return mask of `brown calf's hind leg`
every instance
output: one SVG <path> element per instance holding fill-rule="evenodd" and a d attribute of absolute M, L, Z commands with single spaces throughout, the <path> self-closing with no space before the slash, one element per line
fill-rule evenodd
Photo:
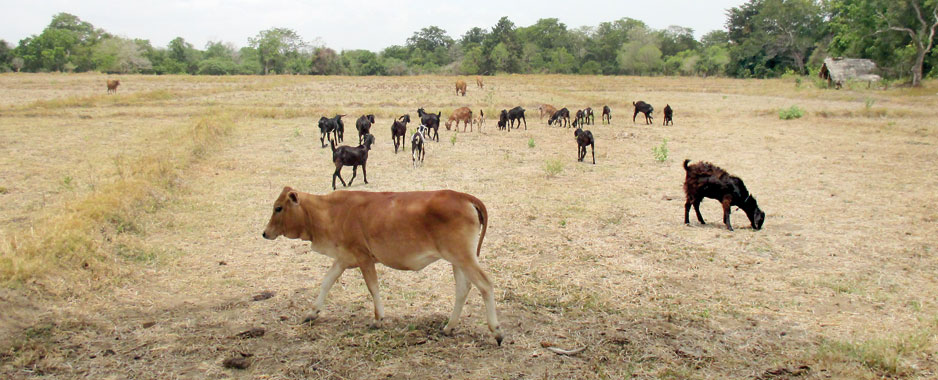
<path fill-rule="evenodd" d="M 501 345 L 503 337 L 496 314 L 494 292 L 493 286 L 490 280 L 473 259 L 462 268 L 471 283 L 479 289 L 485 304 L 487 320 L 490 330 L 495 336 L 498 345 Z"/>
<path fill-rule="evenodd" d="M 453 311 L 448 321 L 442 330 L 445 335 L 452 335 L 452 330 L 458 322 L 458 319 L 466 302 L 467 295 L 471 288 L 471 285 L 468 279 L 464 273 L 454 265 L 453 269 L 455 284 L 455 299 Z"/>

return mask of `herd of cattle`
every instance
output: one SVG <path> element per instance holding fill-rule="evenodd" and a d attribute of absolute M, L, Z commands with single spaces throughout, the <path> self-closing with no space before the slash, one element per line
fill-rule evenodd
<path fill-rule="evenodd" d="M 335 259 L 323 280 L 311 314 L 302 321 L 312 323 L 324 308 L 325 299 L 330 289 L 346 269 L 359 268 L 374 302 L 374 326 L 378 326 L 384 317 L 383 305 L 379 290 L 375 265 L 379 263 L 395 269 L 418 271 L 441 258 L 452 264 L 455 283 L 455 302 L 453 311 L 443 329 L 444 334 L 450 335 L 460 316 L 471 286 L 478 288 L 484 301 L 488 326 L 500 346 L 504 338 L 496 314 L 493 284 L 478 262 L 489 219 L 485 204 L 475 196 L 450 190 L 414 192 L 383 192 L 343 191 L 320 195 L 305 193 L 286 186 L 274 202 L 272 215 L 262 234 L 263 238 L 272 240 L 282 236 L 309 241 L 314 251 Z M 699 223 L 705 224 L 698 205 L 705 198 L 717 199 L 723 205 L 723 223 L 731 232 L 730 211 L 734 205 L 745 211 L 753 229 L 760 230 L 766 216 L 741 179 L 708 162 L 691 163 L 685 159 L 685 224 L 689 224 L 689 210 L 693 206 Z M 358 146 L 335 146 L 344 140 L 343 114 L 329 118 L 323 117 L 319 119 L 320 139 L 323 149 L 329 139 L 335 166 L 332 182 L 334 190 L 336 177 L 345 186 L 350 186 L 361 165 L 365 184 L 368 154 L 375 140 L 370 128 L 375 124 L 374 114 L 361 116 L 355 123 L 359 138 Z M 588 107 L 575 113 L 571 124 L 569 109 L 544 104 L 538 107 L 541 117 L 549 116 L 548 125 L 562 127 L 576 127 L 574 134 L 578 147 L 578 160 L 584 160 L 587 145 L 593 149 L 595 141 L 592 133 L 582 127 L 594 124 L 593 110 Z M 425 143 L 430 140 L 439 141 L 439 129 L 442 112 L 431 114 L 420 108 L 417 112 L 420 123 L 411 137 L 412 159 L 415 169 L 425 156 Z M 463 121 L 463 130 L 478 125 L 480 132 L 484 121 L 483 111 L 473 118 L 470 108 L 456 109 L 445 124 L 447 130 Z M 527 126 L 522 106 L 499 112 L 498 129 L 508 131 Z M 410 116 L 406 114 L 394 119 L 391 130 L 395 153 L 403 149 Z M 653 106 L 643 101 L 634 102 L 633 124 L 639 112 L 644 115 L 646 124 L 652 123 Z M 340 173 L 342 166 L 353 166 L 353 177 L 346 183 Z M 668 104 L 664 109 L 664 125 L 672 124 L 673 111 Z M 601 119 L 603 123 L 611 123 L 611 109 L 604 105 Z M 461 80 L 456 84 L 457 95 L 465 95 L 467 85 Z M 119 81 L 108 80 L 108 92 L 116 92 Z M 481 78 L 476 78 L 477 86 L 484 87 Z"/>

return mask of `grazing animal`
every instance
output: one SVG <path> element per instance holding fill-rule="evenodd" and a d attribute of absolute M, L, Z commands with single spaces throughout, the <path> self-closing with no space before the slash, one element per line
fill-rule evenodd
<path fill-rule="evenodd" d="M 552 124 L 557 121 L 558 127 L 565 126 L 569 127 L 570 121 L 570 117 L 569 110 L 564 107 L 554 113 L 548 121 L 548 125 L 552 125 Z"/>
<path fill-rule="evenodd" d="M 593 111 L 591 107 L 587 107 L 584 111 L 585 120 L 585 124 L 592 125 L 594 125 L 595 121 L 595 117 Z"/>
<path fill-rule="evenodd" d="M 610 125 L 611 123 L 611 110 L 607 104 L 603 108 L 602 116 L 602 120 L 604 124 L 608 122 Z"/>
<path fill-rule="evenodd" d="M 120 80 L 112 80 L 110 79 L 106 81 L 107 89 L 107 93 L 109 94 L 113 92 L 115 93 L 117 92 L 117 88 L 120 84 Z"/>
<path fill-rule="evenodd" d="M 412 145 L 412 160 L 415 169 L 417 166 L 417 161 L 423 162 L 425 154 L 425 146 L 426 134 L 428 130 L 426 126 L 421 124 L 417 129 L 417 131 L 413 134 L 411 139 Z"/>
<path fill-rule="evenodd" d="M 391 127 L 392 139 L 394 144 L 395 152 L 397 154 L 399 145 L 402 151 L 406 149 L 403 144 L 405 140 L 404 139 L 406 135 L 406 125 L 411 121 L 409 115 L 410 114 L 405 114 L 393 122 Z"/>
<path fill-rule="evenodd" d="M 450 336 L 457 323 L 471 286 L 478 287 L 485 305 L 488 326 L 499 346 L 504 339 L 497 319 L 493 284 L 479 264 L 482 243 L 486 233 L 488 221 L 487 209 L 481 200 L 471 195 L 448 190 L 417 192 L 378 192 L 344 191 L 321 195 L 300 192 L 286 186 L 274 202 L 272 215 L 261 236 L 272 241 L 280 236 L 310 241 L 312 250 L 335 259 L 323 281 L 311 315 L 304 322 L 313 322 L 324 308 L 325 300 L 330 289 L 346 269 L 359 267 L 374 304 L 374 326 L 378 327 L 384 317 L 383 303 L 380 294 L 375 264 L 379 263 L 394 269 L 418 271 L 441 258 L 452 264 L 455 281 L 455 302 L 453 312 L 441 332 Z"/>
<path fill-rule="evenodd" d="M 482 89 L 484 87 L 483 85 L 483 81 L 481 76 L 476 76 L 476 81 L 478 88 Z"/>
<path fill-rule="evenodd" d="M 328 139 L 331 141 L 338 138 L 335 136 L 335 132 L 336 126 L 333 119 L 330 119 L 323 116 L 319 119 L 318 126 L 321 132 L 321 136 L 320 140 L 322 145 L 321 148 L 326 148 L 325 140 Z M 334 137 L 330 137 L 329 134 L 333 134 Z"/>
<path fill-rule="evenodd" d="M 466 92 L 467 86 L 466 82 L 460 79 L 456 81 L 456 86 L 455 84 L 456 90 L 456 94 L 459 95 L 465 96 Z"/>
<path fill-rule="evenodd" d="M 499 119 L 497 123 L 498 130 L 507 129 L 510 131 L 510 129 L 508 129 L 508 111 L 503 109 L 500 113 L 499 115 Z"/>
<path fill-rule="evenodd" d="M 549 119 L 557 110 L 557 109 L 551 105 L 545 104 L 541 104 L 543 105 L 538 106 L 539 116 L 539 120 L 543 120 L 544 116 L 547 116 Z"/>
<path fill-rule="evenodd" d="M 358 132 L 359 136 L 359 144 L 363 143 L 362 142 L 363 136 L 370 133 L 371 126 L 375 123 L 375 119 L 373 114 L 361 116 L 356 122 L 356 128 Z"/>
<path fill-rule="evenodd" d="M 508 117 L 510 121 L 510 127 L 520 128 L 522 120 L 524 123 L 525 131 L 526 129 L 525 111 L 522 107 L 518 106 L 508 111 Z M 516 120 L 519 122 L 517 127 L 514 126 Z"/>
<path fill-rule="evenodd" d="M 374 136 L 370 134 L 364 135 L 364 143 L 356 147 L 344 146 L 336 147 L 334 141 L 330 139 L 330 143 L 333 153 L 333 161 L 336 168 L 332 180 L 332 185 L 334 190 L 336 189 L 335 180 L 337 176 L 344 187 L 351 186 L 352 182 L 357 174 L 357 167 L 361 166 L 363 170 L 364 183 L 368 184 L 366 168 L 368 153 L 374 141 Z M 340 172 L 343 166 L 353 166 L 353 175 L 348 184 L 342 178 Z"/>
<path fill-rule="evenodd" d="M 582 110 L 578 110 L 575 114 L 575 116 L 574 120 L 572 124 L 574 127 L 581 128 L 584 122 L 585 114 L 586 113 Z"/>
<path fill-rule="evenodd" d="M 438 112 L 438 114 L 429 114 L 425 112 L 423 108 L 419 108 L 417 112 L 421 119 L 421 124 L 425 125 L 428 129 L 427 139 L 439 141 L 439 136 L 438 132 L 440 124 L 441 112 Z M 428 133 L 432 131 L 432 134 Z"/>
<path fill-rule="evenodd" d="M 673 111 L 669 104 L 666 104 L 666 106 L 663 111 L 664 116 L 664 120 L 663 125 L 673 125 Z"/>
<path fill-rule="evenodd" d="M 731 206 L 737 206 L 745 212 L 750 221 L 753 228 L 757 230 L 762 228 L 766 214 L 759 208 L 755 197 L 749 192 L 740 178 L 731 175 L 722 169 L 708 162 L 699 162 L 689 166 L 690 159 L 686 159 L 683 164 L 686 174 L 684 189 L 686 195 L 685 210 L 685 224 L 689 224 L 689 211 L 692 204 L 695 210 L 698 221 L 706 225 L 699 210 L 699 204 L 705 198 L 711 198 L 720 201 L 723 207 L 723 222 L 729 230 L 733 230 L 730 219 Z"/>
<path fill-rule="evenodd" d="M 464 124 L 464 132 L 466 131 L 466 127 L 469 125 L 472 120 L 472 112 L 470 108 L 466 107 L 462 107 L 455 110 L 450 116 L 447 122 L 445 122 L 445 126 L 447 130 L 450 130 L 453 123 L 455 120 L 455 128 L 458 133 L 458 125 L 461 120 Z"/>
<path fill-rule="evenodd" d="M 633 123 L 635 122 L 635 118 L 638 113 L 644 113 L 646 120 L 646 124 L 652 124 L 652 118 L 651 114 L 654 110 L 653 106 L 643 101 L 639 101 L 637 102 L 633 102 L 634 110 L 633 119 Z"/>
<path fill-rule="evenodd" d="M 595 163 L 595 148 L 594 144 L 595 142 L 594 138 L 592 134 L 589 130 L 584 130 L 580 128 L 577 128 L 574 133 L 578 146 L 578 161 L 582 162 L 585 157 L 586 153 L 586 148 L 587 146 L 591 147 L 592 159 L 594 165 Z"/>
<path fill-rule="evenodd" d="M 484 113 L 482 109 L 480 109 L 479 115 L 471 120 L 473 125 L 478 125 L 479 129 L 481 134 L 482 130 L 482 126 L 484 125 L 485 118 L 484 117 Z"/>

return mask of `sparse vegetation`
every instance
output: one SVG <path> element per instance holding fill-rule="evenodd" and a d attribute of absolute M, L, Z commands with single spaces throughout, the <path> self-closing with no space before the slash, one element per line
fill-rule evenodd
<path fill-rule="evenodd" d="M 804 111 L 796 105 L 794 105 L 789 108 L 780 110 L 778 113 L 780 119 L 784 120 L 788 120 L 801 118 L 804 114 Z"/>
<path fill-rule="evenodd" d="M 528 147 L 530 148 L 534 148 L 535 146 L 535 142 L 533 138 L 529 138 L 528 143 Z"/>
<path fill-rule="evenodd" d="M 668 140 L 666 138 L 662 140 L 660 145 L 653 147 L 653 153 L 655 160 L 659 162 L 663 162 L 667 160 L 669 156 L 669 150 L 667 144 Z"/>
<path fill-rule="evenodd" d="M 557 176 L 563 171 L 564 167 L 563 161 L 559 159 L 550 159 L 545 162 L 544 169 L 549 179 Z"/>

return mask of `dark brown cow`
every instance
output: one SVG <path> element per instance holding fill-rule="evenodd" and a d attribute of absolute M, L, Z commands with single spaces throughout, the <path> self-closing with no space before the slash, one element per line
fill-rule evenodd
<path fill-rule="evenodd" d="M 113 92 L 115 93 L 117 92 L 117 88 L 120 84 L 120 80 L 112 80 L 108 79 L 106 83 L 107 87 L 107 93 L 109 94 Z"/>
<path fill-rule="evenodd" d="M 471 285 L 475 285 L 479 290 L 485 303 L 487 322 L 499 345 L 503 338 L 496 315 L 494 290 L 490 279 L 482 270 L 478 261 L 488 222 L 487 210 L 482 201 L 471 195 L 448 190 L 417 192 L 375 192 L 341 191 L 320 195 L 300 192 L 286 186 L 273 204 L 273 213 L 262 237 L 272 240 L 280 236 L 310 241 L 312 250 L 335 259 L 324 279 L 312 313 L 304 322 L 313 322 L 324 308 L 324 304 L 328 291 L 346 269 L 359 267 L 374 303 L 374 325 L 379 325 L 384 316 L 382 301 L 380 295 L 375 264 L 379 263 L 395 269 L 418 271 L 441 258 L 452 264 L 455 280 L 455 300 L 454 309 L 442 332 L 451 334 L 464 306 Z"/>

